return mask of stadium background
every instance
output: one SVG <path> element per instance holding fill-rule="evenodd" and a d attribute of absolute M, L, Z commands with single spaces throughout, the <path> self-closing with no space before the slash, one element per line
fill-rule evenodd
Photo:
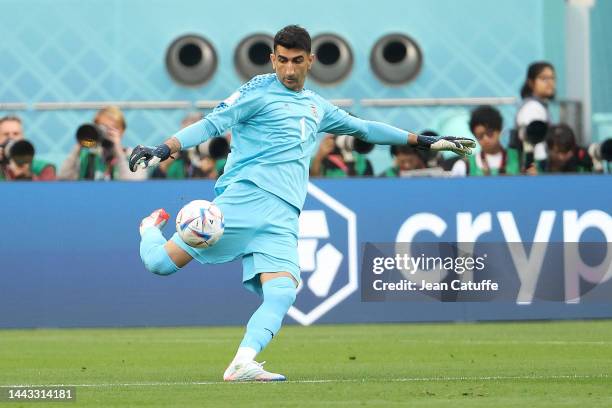
<path fill-rule="evenodd" d="M 0 17 L 1 53 L 0 112 L 13 103 L 23 104 L 15 112 L 24 118 L 26 135 L 34 142 L 39 157 L 60 164 L 73 144 L 76 126 L 93 118 L 94 110 L 36 110 L 36 104 L 44 102 L 131 101 L 184 101 L 191 104 L 199 100 L 220 100 L 227 96 L 243 82 L 234 67 L 233 54 L 238 43 L 246 36 L 260 32 L 272 34 L 281 26 L 298 21 L 315 34 L 331 32 L 344 37 L 352 47 L 355 63 L 348 78 L 335 86 L 320 86 L 312 80 L 308 85 L 329 99 L 348 98 L 355 102 L 349 109 L 359 115 L 412 129 L 456 130 L 463 125 L 468 114 L 462 106 L 381 108 L 361 106 L 359 100 L 365 98 L 517 97 L 528 63 L 538 59 L 549 59 L 558 70 L 558 97 L 565 98 L 565 43 L 564 36 L 565 4 L 563 0 L 466 0 L 459 3 L 451 0 L 384 1 L 385 7 L 368 1 L 353 11 L 353 2 L 346 0 L 330 2 L 313 0 L 305 7 L 282 7 L 275 1 L 243 2 L 229 13 L 224 2 L 180 1 L 87 1 L 4 0 Z M 424 55 L 424 66 L 416 80 L 406 86 L 394 87 L 382 85 L 369 68 L 369 53 L 376 40 L 392 31 L 408 34 L 420 45 Z M 213 78 L 203 86 L 193 89 L 177 86 L 168 75 L 164 63 L 165 50 L 175 38 L 186 33 L 197 33 L 212 41 L 220 61 Z M 612 102 L 610 87 L 596 85 L 609 82 L 612 51 L 607 44 L 612 33 L 605 17 L 612 13 L 611 2 L 597 1 L 591 13 L 592 72 L 592 98 L 595 130 L 593 140 L 600 138 L 600 127 L 609 127 Z M 154 143 L 175 131 L 185 109 L 155 110 L 127 109 L 126 145 Z M 376 170 L 381 171 L 390 160 L 386 149 L 378 148 L 373 157 Z M 500 106 L 507 125 L 512 124 L 515 104 Z"/>
<path fill-rule="evenodd" d="M 597 285 L 585 273 L 549 269 L 538 274 L 534 303 L 498 302 L 361 302 L 358 268 L 365 241 L 395 242 L 405 221 L 420 219 L 421 228 L 442 222 L 446 227 L 439 237 L 423 229 L 416 239 L 453 241 L 465 231 L 458 220 L 491 220 L 491 229 L 478 239 L 506 246 L 510 229 L 501 226 L 500 215 L 512 219 L 523 242 L 537 235 L 542 219 L 552 219 L 549 242 L 564 241 L 582 220 L 581 242 L 612 242 L 612 192 L 609 174 L 460 178 L 356 178 L 345 180 L 312 180 L 304 214 L 325 219 L 330 234 L 319 231 L 304 238 L 317 240 L 317 249 L 334 247 L 344 256 L 327 292 L 318 297 L 305 284 L 281 332 L 257 359 L 270 361 L 266 368 L 288 375 L 284 384 L 226 384 L 220 378 L 259 299 L 240 287 L 240 262 L 206 268 L 194 263 L 172 277 L 158 277 L 145 270 L 138 254 L 138 221 L 154 208 L 164 206 L 173 216 L 188 200 L 213 197 L 213 180 L 124 182 L 0 182 L 0 401 L 11 386 L 73 385 L 79 406 L 281 407 L 324 406 L 545 407 L 612 407 L 610 384 L 612 361 L 612 281 L 608 272 Z M 508 130 L 512 123 L 527 65 L 536 60 L 550 60 L 556 68 L 558 101 L 573 100 L 573 89 L 585 83 L 567 71 L 585 44 L 568 44 L 576 38 L 566 31 L 569 5 L 595 3 L 590 12 L 590 97 L 579 101 L 590 107 L 586 125 L 592 142 L 612 137 L 612 0 L 566 0 L 311 0 L 307 2 L 178 0 L 0 0 L 0 116 L 14 114 L 23 118 L 26 137 L 36 145 L 37 156 L 60 165 L 74 144 L 77 125 L 91 121 L 96 109 L 56 109 L 62 103 L 150 101 L 177 103 L 170 109 L 124 109 L 128 124 L 125 145 L 154 144 L 176 131 L 183 116 L 201 102 L 228 97 L 242 81 L 234 66 L 234 50 L 242 39 L 257 32 L 272 34 L 283 25 L 298 22 L 315 34 L 336 32 L 350 43 L 355 61 L 348 78 L 333 87 L 307 83 L 327 98 L 353 100 L 347 108 L 361 116 L 409 128 L 469 134 L 466 123 L 472 105 L 367 107 L 363 98 L 505 98 L 501 109 Z M 424 55 L 423 69 L 414 81 L 399 87 L 385 86 L 368 66 L 371 47 L 381 36 L 394 32 L 407 33 L 419 43 Z M 202 35 L 214 45 L 220 62 L 212 79 L 199 88 L 183 88 L 172 81 L 163 62 L 167 48 L 174 39 L 189 32 Z M 377 174 L 390 163 L 387 147 L 377 147 L 372 157 Z M 566 285 L 578 283 L 585 294 L 580 303 L 567 303 Z M 553 292 L 558 302 L 542 301 L 539 295 Z M 302 273 L 306 283 L 313 277 L 312 270 Z M 554 105 L 555 121 L 562 115 L 558 104 Z M 516 277 L 518 270 L 509 264 L 508 271 Z"/>
<path fill-rule="evenodd" d="M 73 144 L 76 126 L 91 119 L 95 110 L 41 108 L 40 103 L 126 101 L 186 101 L 188 109 L 201 100 L 222 100 L 243 82 L 234 66 L 233 53 L 243 37 L 260 32 L 272 34 L 280 27 L 298 20 L 314 34 L 332 32 L 349 40 L 356 63 L 347 79 L 334 86 L 322 86 L 311 80 L 308 85 L 328 98 L 354 100 L 349 109 L 361 116 L 413 129 L 456 130 L 463 126 L 466 135 L 469 106 L 366 107 L 358 102 L 365 98 L 434 98 L 517 97 L 528 63 L 540 59 L 550 60 L 558 70 L 558 99 L 564 99 L 566 91 L 564 30 L 567 4 L 562 0 L 438 1 L 385 1 L 386 8 L 368 3 L 353 11 L 351 1 L 311 1 L 305 8 L 281 7 L 274 1 L 247 2 L 229 12 L 221 2 L 114 1 L 5 1 L 0 15 L 1 53 L 0 111 L 17 113 L 24 118 L 26 136 L 34 142 L 39 156 L 60 164 Z M 12 271 L 12 279 L 2 286 L 5 315 L 0 327 L 41 326 L 241 323 L 249 314 L 243 309 L 221 320 L 197 313 L 179 317 L 168 307 L 164 315 L 147 315 L 147 308 L 164 298 L 164 289 L 137 303 L 129 289 L 144 283 L 165 288 L 166 283 L 144 273 L 138 258 L 134 226 L 151 205 L 146 197 L 159 197 L 154 206 L 166 206 L 174 214 L 189 197 L 212 197 L 212 182 L 150 183 L 134 186 L 115 182 L 115 186 L 93 183 L 31 186 L 17 185 L 3 186 L 3 211 L 22 215 L 2 220 L 3 230 L 16 232 L 2 237 L 3 270 Z M 361 221 L 371 211 L 382 211 L 397 228 L 412 214 L 446 203 L 439 211 L 451 225 L 455 212 L 477 208 L 512 211 L 526 237 L 532 237 L 538 219 L 529 216 L 548 209 L 589 211 L 596 208 L 611 213 L 607 176 L 593 176 L 586 186 L 572 194 L 580 201 L 570 201 L 565 192 L 555 190 L 562 182 L 557 177 L 532 180 L 533 201 L 515 200 L 528 181 L 517 177 L 504 181 L 506 188 L 483 207 L 479 201 L 481 186 L 500 188 L 479 180 L 431 180 L 425 189 L 413 189 L 402 180 L 385 181 L 391 190 L 406 191 L 406 202 L 401 205 L 386 200 L 379 209 L 373 205 L 383 195 L 379 194 L 362 200 L 358 193 L 375 182 L 329 182 L 324 190 L 333 195 L 347 194 L 343 204 L 353 209 Z M 369 51 L 378 38 L 393 31 L 408 34 L 418 42 L 424 55 L 424 66 L 415 81 L 400 87 L 385 86 L 373 73 L 369 65 Z M 611 2 L 598 1 L 591 12 L 593 141 L 608 137 L 606 121 L 612 109 L 612 95 L 607 85 L 612 54 L 607 41 L 612 35 L 604 17 L 612 12 Z M 201 34 L 213 43 L 220 62 L 212 79 L 203 86 L 190 89 L 174 84 L 164 65 L 165 50 L 176 37 L 189 33 Z M 126 109 L 128 127 L 125 144 L 156 143 L 175 131 L 187 109 Z M 233 264 L 219 270 L 234 271 L 212 287 L 203 275 L 186 274 L 174 284 L 205 290 L 182 307 L 200 310 L 215 306 L 207 303 L 222 290 L 241 291 L 234 278 L 239 265 Z M 534 309 L 526 313 L 512 304 L 507 315 L 493 312 L 482 318 L 569 317 L 567 307 L 574 307 L 575 317 L 607 316 L 609 308 L 558 305 L 546 313 Z M 88 297 L 101 289 L 89 283 L 107 279 L 104 270 L 113 270 L 115 296 L 131 308 L 107 316 L 107 297 Z M 471 320 L 479 317 L 462 311 L 448 314 L 443 307 L 439 313 L 420 315 L 403 314 L 388 320 Z M 398 228 L 374 231 L 360 223 L 358 243 L 370 240 L 393 241 Z M 322 321 L 367 321 L 369 315 L 356 312 L 349 306 L 348 313 Z M 31 245 L 23 245 L 33 219 L 46 221 Z M 372 162 L 380 169 L 388 164 L 388 148 L 379 146 Z M 101 315 L 67 306 L 87 297 Z M 508 127 L 512 122 L 516 104 L 500 105 Z M 160 304 L 169 306 L 182 295 L 177 290 Z M 55 273 L 84 279 L 48 280 Z M 123 270 L 137 270 L 138 275 L 126 276 Z M 375 320 L 382 319 L 387 312 L 383 307 Z M 57 228 L 56 219 L 63 219 L 65 227 Z M 352 293 L 352 306 L 358 301 L 358 293 Z M 32 284 L 30 295 L 20 289 Z M 76 294 L 72 302 L 62 301 Z"/>

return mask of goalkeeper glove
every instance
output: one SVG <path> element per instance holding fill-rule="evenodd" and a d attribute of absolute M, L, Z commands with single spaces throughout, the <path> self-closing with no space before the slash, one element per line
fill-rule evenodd
<path fill-rule="evenodd" d="M 472 153 L 471 148 L 476 147 L 476 142 L 470 138 L 449 136 L 437 137 L 433 136 L 417 135 L 417 149 L 439 151 L 451 151 L 462 156 L 467 156 Z"/>
<path fill-rule="evenodd" d="M 134 148 L 129 159 L 129 167 L 132 172 L 135 172 L 139 167 L 146 168 L 150 166 L 154 166 L 171 157 L 170 147 L 165 144 L 162 144 L 154 147 L 150 147 L 139 145 Z"/>

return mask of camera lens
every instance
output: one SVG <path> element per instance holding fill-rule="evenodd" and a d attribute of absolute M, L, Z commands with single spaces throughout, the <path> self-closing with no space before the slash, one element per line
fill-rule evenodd
<path fill-rule="evenodd" d="M 89 124 L 83 124 L 77 129 L 76 136 L 77 140 L 82 147 L 89 148 L 93 148 L 100 145 L 104 148 L 109 148 L 113 147 L 114 143 L 106 137 L 106 129 L 103 125 Z"/>
<path fill-rule="evenodd" d="M 20 140 L 13 143 L 9 149 L 9 153 L 8 155 L 17 165 L 21 165 L 28 164 L 32 163 L 35 152 L 34 146 L 30 142 L 26 140 Z"/>
<path fill-rule="evenodd" d="M 77 129 L 76 136 L 77 140 L 81 146 L 87 148 L 91 148 L 96 147 L 102 138 L 100 130 L 93 124 L 83 124 Z"/>

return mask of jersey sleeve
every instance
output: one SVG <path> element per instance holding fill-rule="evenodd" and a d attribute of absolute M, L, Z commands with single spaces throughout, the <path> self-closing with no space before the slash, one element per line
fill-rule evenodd
<path fill-rule="evenodd" d="M 380 122 L 365 120 L 349 115 L 347 112 L 324 100 L 324 116 L 319 126 L 319 131 L 334 134 L 345 134 L 355 136 L 367 142 L 377 144 L 404 144 L 408 143 L 408 134 L 409 132 Z"/>
<path fill-rule="evenodd" d="M 258 80 L 257 76 L 244 85 L 222 102 L 209 114 L 201 120 L 179 131 L 175 136 L 181 144 L 181 148 L 184 149 L 197 145 L 215 136 L 222 135 L 226 130 L 239 123 L 246 121 L 256 113 L 262 105 L 261 100 L 261 85 Z"/>

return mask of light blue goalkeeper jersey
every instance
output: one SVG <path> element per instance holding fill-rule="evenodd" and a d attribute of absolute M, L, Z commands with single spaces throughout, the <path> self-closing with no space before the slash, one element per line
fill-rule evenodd
<path fill-rule="evenodd" d="M 231 152 L 228 157 L 223 176 L 218 179 L 215 189 L 219 196 L 229 184 L 244 179 L 279 197 L 301 210 L 306 197 L 310 160 L 317 142 L 317 134 L 321 132 L 354 135 L 369 142 L 387 144 L 407 144 L 408 132 L 380 123 L 358 119 L 341 110 L 310 90 L 294 91 L 284 86 L 277 78 L 276 74 L 267 74 L 254 77 L 218 106 L 202 120 L 180 131 L 176 135 L 183 149 L 199 144 L 232 128 Z"/>

